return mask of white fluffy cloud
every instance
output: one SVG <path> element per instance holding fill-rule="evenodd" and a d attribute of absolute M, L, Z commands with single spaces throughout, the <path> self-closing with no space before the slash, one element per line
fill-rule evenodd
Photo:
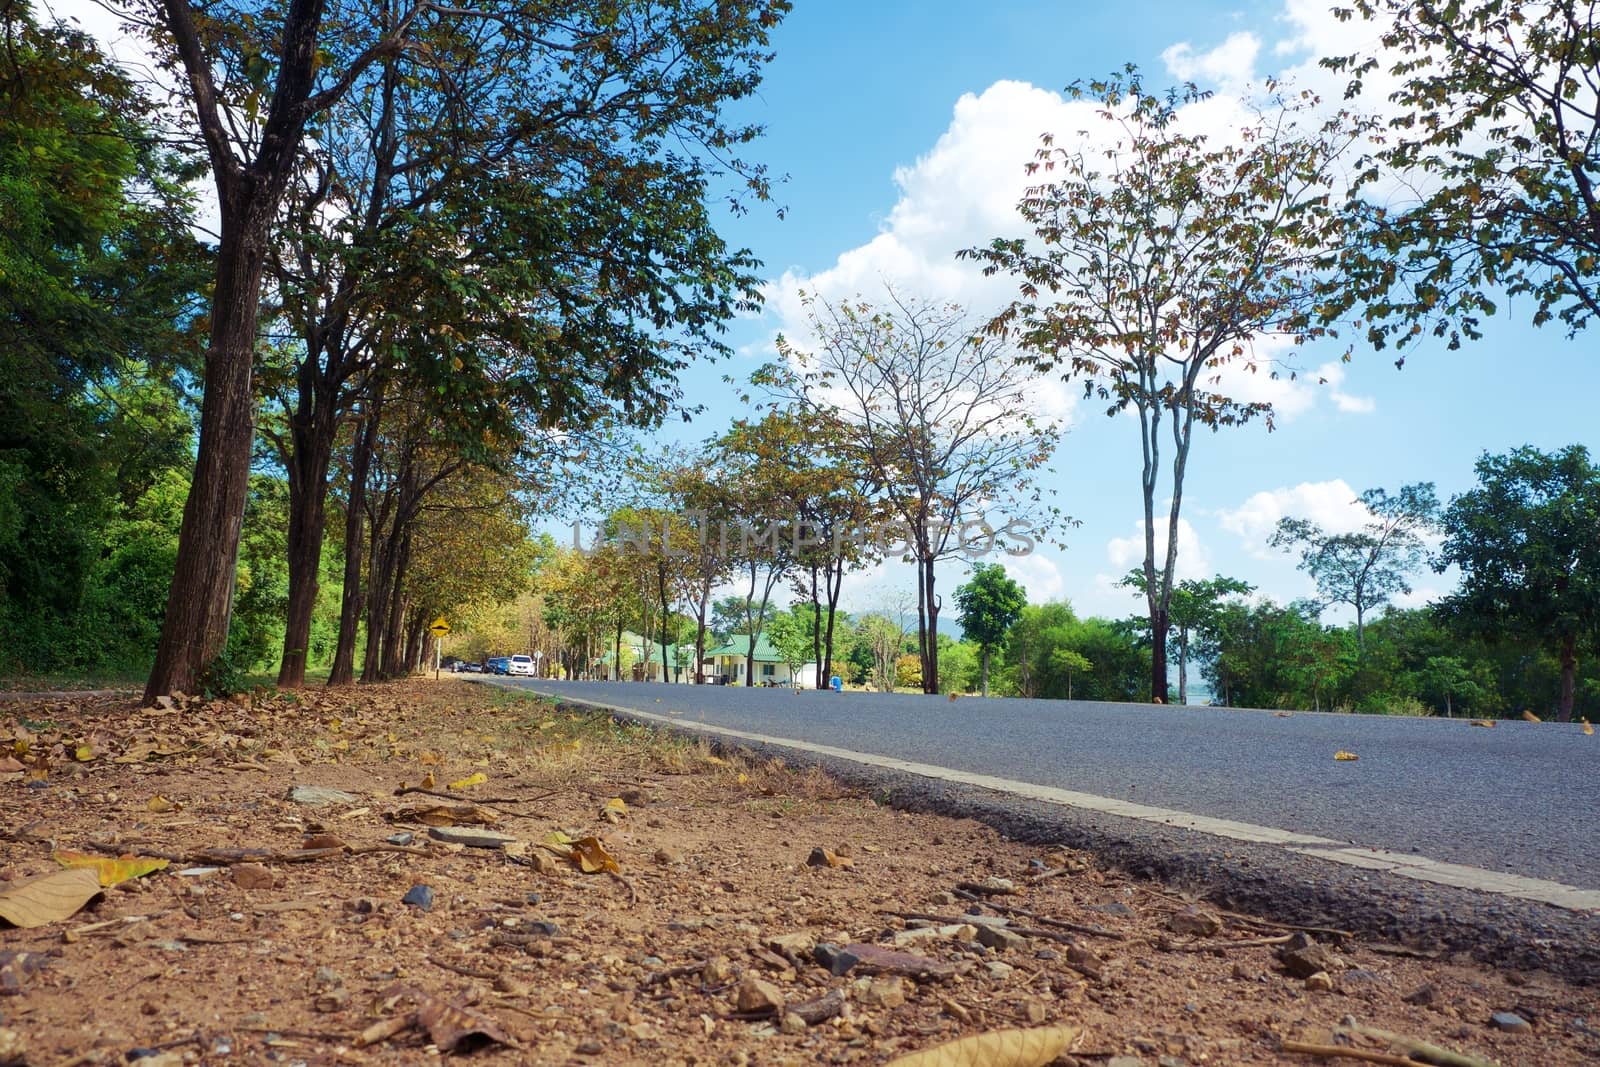
<path fill-rule="evenodd" d="M 1201 579 L 1211 576 L 1210 559 L 1195 530 L 1188 520 L 1180 517 L 1178 527 L 1177 580 Z M 1127 537 L 1113 537 L 1107 542 L 1106 553 L 1108 561 L 1115 570 L 1112 580 L 1117 581 L 1129 570 L 1142 563 L 1145 549 L 1145 522 L 1141 520 L 1135 524 L 1133 533 Z M 1155 547 L 1158 561 L 1163 560 L 1167 546 L 1167 524 L 1164 517 L 1157 517 Z"/>
<path fill-rule="evenodd" d="M 1256 60 L 1261 48 L 1261 42 L 1255 34 L 1248 32 L 1236 32 L 1228 36 L 1223 43 L 1207 51 L 1197 52 L 1190 42 L 1180 42 L 1163 51 L 1162 58 L 1168 69 L 1177 79 L 1187 81 L 1216 83 L 1230 89 L 1241 88 L 1254 77 Z"/>
<path fill-rule="evenodd" d="M 1259 558 L 1275 558 L 1280 554 L 1267 546 L 1267 542 L 1282 517 L 1306 518 L 1330 533 L 1357 532 L 1371 518 L 1371 514 L 1357 499 L 1359 495 L 1342 478 L 1259 492 L 1253 495 L 1237 508 L 1217 511 L 1217 518 L 1224 529 L 1239 536 L 1247 551 Z"/>

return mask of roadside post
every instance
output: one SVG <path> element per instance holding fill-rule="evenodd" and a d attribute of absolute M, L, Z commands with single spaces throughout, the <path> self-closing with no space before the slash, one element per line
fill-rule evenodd
<path fill-rule="evenodd" d="M 451 628 L 445 617 L 441 615 L 430 624 L 429 630 L 435 638 L 435 680 L 438 680 L 440 672 L 440 663 L 443 638 L 451 632 Z"/>

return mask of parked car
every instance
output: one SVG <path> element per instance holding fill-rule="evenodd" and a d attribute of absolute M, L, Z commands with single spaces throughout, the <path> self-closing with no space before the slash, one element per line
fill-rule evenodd
<path fill-rule="evenodd" d="M 509 658 L 507 674 L 517 676 L 535 676 L 536 671 L 533 659 L 526 655 L 514 655 Z"/>
<path fill-rule="evenodd" d="M 452 667 L 452 670 L 461 673 L 480 673 L 480 664 L 469 661 L 461 661 Z"/>
<path fill-rule="evenodd" d="M 490 673 L 497 675 L 507 675 L 510 673 L 509 668 L 509 657 L 492 657 L 487 662 Z"/>

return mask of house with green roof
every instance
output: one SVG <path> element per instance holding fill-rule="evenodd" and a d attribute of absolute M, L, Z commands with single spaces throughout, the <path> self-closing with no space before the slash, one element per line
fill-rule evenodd
<path fill-rule="evenodd" d="M 758 638 L 754 653 L 754 685 L 793 685 L 798 679 L 803 684 L 811 684 L 805 680 L 815 675 L 815 667 L 811 664 L 803 665 L 797 676 L 791 672 L 788 664 L 763 634 Z M 744 635 L 734 635 L 728 643 L 705 652 L 710 665 L 711 676 L 708 680 L 731 685 L 746 685 L 746 658 L 749 651 L 749 638 Z"/>

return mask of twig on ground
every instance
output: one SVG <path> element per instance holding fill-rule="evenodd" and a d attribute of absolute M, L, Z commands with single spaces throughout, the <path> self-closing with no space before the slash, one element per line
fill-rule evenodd
<path fill-rule="evenodd" d="M 1116 940 L 1125 940 L 1125 934 L 1096 925 L 1077 923 L 1053 917 L 1038 914 L 1028 909 L 995 901 L 987 901 L 987 906 L 1008 915 L 1017 915 L 1034 921 L 1043 925 L 1069 930 L 1086 935 Z"/>
<path fill-rule="evenodd" d="M 508 804 L 523 805 L 535 803 L 558 794 L 561 790 L 552 790 L 529 798 L 497 797 L 481 797 L 467 794 L 463 792 L 447 792 L 412 786 L 401 786 L 394 791 L 394 795 L 399 796 L 411 794 L 419 794 L 444 799 L 491 805 L 504 805 Z"/>
<path fill-rule="evenodd" d="M 1460 1053 L 1394 1032 L 1362 1024 L 1347 1016 L 1341 1029 L 1389 1043 L 1399 1048 L 1414 1061 L 1432 1064 L 1442 1067 L 1497 1067 L 1492 1062 L 1478 1057 Z"/>
<path fill-rule="evenodd" d="M 431 963 L 441 968 L 466 977 L 487 980 L 492 980 L 500 976 L 500 972 L 481 969 L 440 959 L 433 956 L 424 957 Z"/>
<path fill-rule="evenodd" d="M 1222 951 L 1232 949 L 1278 945 L 1285 944 L 1293 940 L 1294 934 L 1236 940 L 1211 941 L 1200 943 L 1191 943 L 1171 946 L 1170 951 L 1193 952 Z"/>
<path fill-rule="evenodd" d="M 392 1037 L 414 1027 L 417 1022 L 417 1014 L 413 1012 L 375 1023 L 360 1033 L 352 1042 L 358 1048 L 374 1044 Z"/>
<path fill-rule="evenodd" d="M 701 973 L 705 966 L 706 960 L 697 960 L 689 963 L 674 966 L 652 975 L 640 984 L 640 988 L 644 989 L 673 979 Z"/>
<path fill-rule="evenodd" d="M 1387 1053 L 1356 1049 L 1351 1047 L 1316 1044 L 1289 1040 L 1284 1040 L 1281 1044 L 1282 1051 L 1331 1058 L 1343 1057 L 1396 1067 L 1417 1067 L 1419 1061 Z"/>

